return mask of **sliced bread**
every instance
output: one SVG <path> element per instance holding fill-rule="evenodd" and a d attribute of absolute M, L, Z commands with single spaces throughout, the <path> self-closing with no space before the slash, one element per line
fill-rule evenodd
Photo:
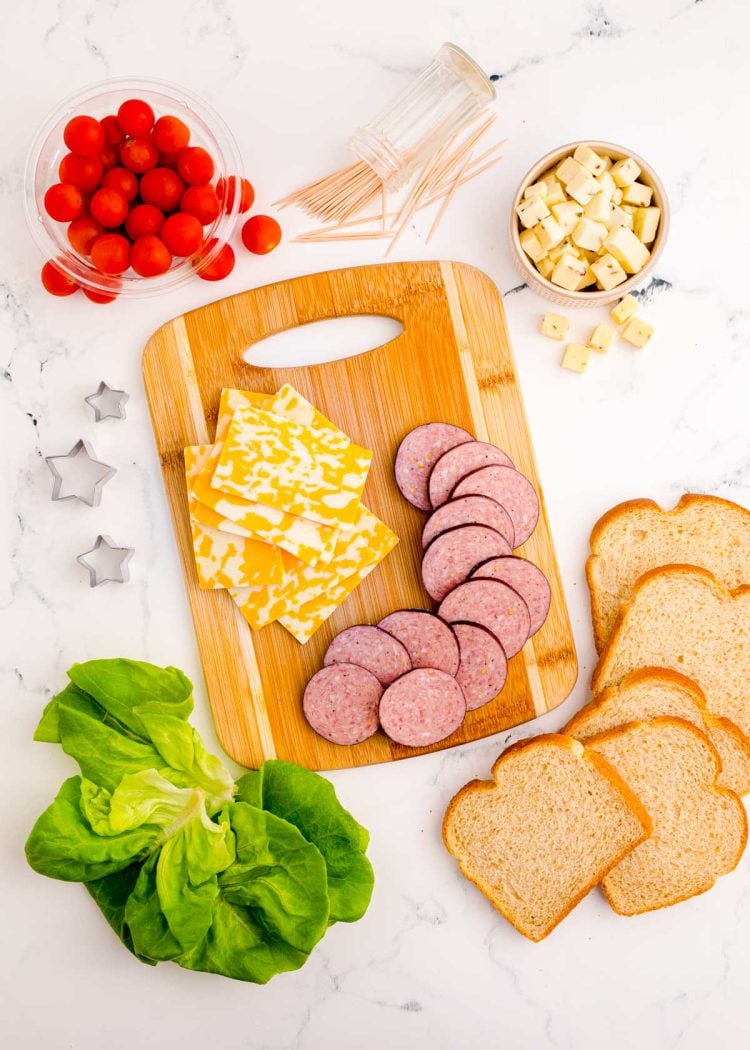
<path fill-rule="evenodd" d="M 706 570 L 694 566 L 670 565 L 647 573 L 636 582 L 630 600 L 622 607 L 608 644 L 593 675 L 592 686 L 593 696 L 618 683 L 633 670 L 644 667 L 669 668 L 688 677 L 698 685 L 705 697 L 708 709 L 713 714 L 731 719 L 746 736 L 750 736 L 750 587 L 746 586 L 730 592 Z"/>
<path fill-rule="evenodd" d="M 519 931 L 533 941 L 541 941 L 622 858 L 650 834 L 651 822 L 642 804 L 605 759 L 569 736 L 550 734 L 514 745 L 500 756 L 493 767 L 493 782 L 471 781 L 450 802 L 443 823 L 443 839 L 450 853 L 458 860 L 462 872 Z"/>
<path fill-rule="evenodd" d="M 577 713 L 565 727 L 563 731 L 586 743 L 590 738 L 633 722 L 646 721 L 659 716 L 678 717 L 701 729 L 715 746 L 721 760 L 721 771 L 717 783 L 742 795 L 750 793 L 750 741 L 730 719 L 714 716 L 707 709 L 704 695 L 695 683 L 681 674 L 662 668 L 642 668 L 626 675 L 620 683 L 604 690 Z"/>
<path fill-rule="evenodd" d="M 623 503 L 608 511 L 595 525 L 591 537 L 591 553 L 586 568 L 591 600 L 592 616 L 596 648 L 601 653 L 609 637 L 620 605 L 629 599 L 635 581 L 648 570 L 671 563 L 691 564 L 706 568 L 730 591 L 750 581 L 750 511 L 732 502 L 712 496 L 689 494 L 682 497 L 674 509 L 666 511 L 650 500 L 639 499 Z"/>
<path fill-rule="evenodd" d="M 671 905 L 711 889 L 717 879 L 735 868 L 747 843 L 747 817 L 741 801 L 734 792 L 715 786 L 720 765 L 718 754 L 704 733 L 683 719 L 655 718 L 593 737 L 587 744 L 609 762 L 643 802 L 653 822 L 652 836 L 631 852 L 603 878 L 602 888 L 613 909 L 622 915 L 634 915 Z"/>

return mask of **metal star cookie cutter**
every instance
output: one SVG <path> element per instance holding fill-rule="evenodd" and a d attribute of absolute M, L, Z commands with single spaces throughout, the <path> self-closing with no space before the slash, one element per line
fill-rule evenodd
<path fill-rule="evenodd" d="M 78 556 L 77 561 L 89 571 L 89 586 L 93 588 L 109 582 L 122 583 L 128 582 L 130 577 L 128 565 L 135 552 L 133 548 L 117 546 L 109 536 L 99 534 L 92 549 Z"/>
<path fill-rule="evenodd" d="M 126 419 L 126 413 L 125 406 L 130 396 L 127 392 L 110 387 L 103 379 L 94 393 L 84 398 L 85 402 L 91 406 L 95 415 L 95 423 L 108 418 L 117 419 Z"/>
<path fill-rule="evenodd" d="M 92 446 L 81 438 L 66 455 L 46 456 L 45 460 L 54 478 L 51 500 L 55 501 L 60 500 L 77 499 L 92 507 L 98 506 L 101 501 L 102 487 L 116 474 L 116 469 L 98 460 Z"/>

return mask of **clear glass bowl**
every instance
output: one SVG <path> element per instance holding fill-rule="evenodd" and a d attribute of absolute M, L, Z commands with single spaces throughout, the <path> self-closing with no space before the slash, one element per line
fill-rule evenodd
<path fill-rule="evenodd" d="M 175 258 L 171 268 L 161 276 L 144 278 L 130 271 L 118 277 L 105 276 L 92 266 L 90 260 L 74 251 L 67 238 L 67 224 L 54 221 L 44 211 L 43 201 L 46 190 L 59 180 L 58 167 L 63 155 L 68 152 L 63 140 L 63 131 L 68 119 L 78 114 L 87 114 L 100 119 L 108 114 L 115 114 L 122 102 L 136 96 L 150 103 L 157 116 L 172 114 L 181 118 L 191 130 L 190 144 L 204 147 L 213 157 L 215 168 L 214 179 L 243 175 L 242 163 L 237 143 L 222 118 L 202 99 L 180 86 L 156 79 L 144 78 L 118 78 L 90 85 L 65 99 L 46 119 L 35 135 L 26 163 L 24 182 L 24 203 L 26 218 L 32 237 L 46 260 L 54 260 L 62 271 L 88 289 L 130 298 L 151 296 L 179 287 L 196 274 L 190 258 Z M 241 195 L 235 192 L 232 209 L 222 212 L 212 225 L 204 229 L 204 242 L 216 237 L 218 244 L 205 258 L 206 264 L 215 258 L 224 242 L 228 241 L 237 224 Z"/>

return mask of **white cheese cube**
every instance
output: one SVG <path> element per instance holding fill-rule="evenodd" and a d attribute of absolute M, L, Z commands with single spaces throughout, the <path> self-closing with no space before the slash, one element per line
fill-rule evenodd
<path fill-rule="evenodd" d="M 560 260 L 565 253 L 569 253 L 575 257 L 580 257 L 581 251 L 570 240 L 570 238 L 566 238 L 561 244 L 550 250 L 548 254 L 550 259 L 556 263 Z"/>
<path fill-rule="evenodd" d="M 572 233 L 572 239 L 575 244 L 581 248 L 597 252 L 608 233 L 607 226 L 603 224 L 584 217 L 580 219 Z"/>
<path fill-rule="evenodd" d="M 562 367 L 576 372 L 583 373 L 587 368 L 590 357 L 590 352 L 589 348 L 580 344 L 568 344 L 565 349 L 561 363 Z"/>
<path fill-rule="evenodd" d="M 548 189 L 546 182 L 544 180 L 540 180 L 526 188 L 523 195 L 525 199 L 536 196 L 546 198 Z"/>
<path fill-rule="evenodd" d="M 571 233 L 584 213 L 584 208 L 576 202 L 568 200 L 558 204 L 553 204 L 551 210 L 560 225 L 564 230 L 566 235 Z"/>
<path fill-rule="evenodd" d="M 617 324 L 622 324 L 635 314 L 638 308 L 638 300 L 632 295 L 628 293 L 617 305 L 610 310 L 610 315 Z"/>
<path fill-rule="evenodd" d="M 564 240 L 566 233 L 554 216 L 551 215 L 541 220 L 533 229 L 543 249 L 547 251 L 559 244 Z"/>
<path fill-rule="evenodd" d="M 557 285 L 570 291 L 575 291 L 581 279 L 585 277 L 588 264 L 566 251 L 558 262 L 551 276 L 551 281 Z"/>
<path fill-rule="evenodd" d="M 611 198 L 601 190 L 583 207 L 583 213 L 586 218 L 599 223 L 603 223 L 608 227 L 611 220 L 611 209 L 612 211 Z"/>
<path fill-rule="evenodd" d="M 650 257 L 650 253 L 643 243 L 639 240 L 631 230 L 624 226 L 620 226 L 616 229 L 610 231 L 603 242 L 603 246 L 621 265 L 628 274 L 636 274 L 641 270 Z"/>
<path fill-rule="evenodd" d="M 575 290 L 578 291 L 582 290 L 596 283 L 596 277 L 591 268 L 589 263 L 585 260 L 584 260 L 586 268 L 584 275 L 580 280 Z"/>
<path fill-rule="evenodd" d="M 558 203 L 562 203 L 566 198 L 565 189 L 554 174 L 545 177 L 545 182 L 547 186 L 547 193 L 545 197 L 545 201 L 548 207 Z"/>
<path fill-rule="evenodd" d="M 581 164 L 574 160 L 571 155 L 563 160 L 557 168 L 555 173 L 557 178 L 563 185 L 567 187 L 570 181 L 578 175 L 587 171 Z"/>
<path fill-rule="evenodd" d="M 542 334 L 552 339 L 561 340 L 565 339 L 571 322 L 564 316 L 551 313 L 545 313 L 542 322 L 540 330 Z"/>
<path fill-rule="evenodd" d="M 633 317 L 627 324 L 622 332 L 622 338 L 633 345 L 638 348 L 642 348 L 648 343 L 654 332 L 654 327 L 639 317 Z"/>
<path fill-rule="evenodd" d="M 529 198 L 523 199 L 516 208 L 517 214 L 522 224 L 525 228 L 530 229 L 543 219 L 550 215 L 550 211 L 541 197 L 535 196 Z"/>
<path fill-rule="evenodd" d="M 593 149 L 586 145 L 582 145 L 577 147 L 573 155 L 574 160 L 578 162 L 595 176 L 599 176 L 607 170 L 603 157 L 599 156 Z"/>
<path fill-rule="evenodd" d="M 619 205 L 622 203 L 623 195 L 622 189 L 616 188 L 612 196 L 612 200 L 614 204 Z"/>
<path fill-rule="evenodd" d="M 611 157 L 605 155 L 602 158 L 604 162 L 605 166 L 605 171 L 608 171 L 613 165 L 613 161 Z"/>
<path fill-rule="evenodd" d="M 622 283 L 627 279 L 627 275 L 617 260 L 612 255 L 606 254 L 596 262 L 591 264 L 591 268 L 596 277 L 598 285 L 604 290 L 608 290 Z"/>
<path fill-rule="evenodd" d="M 555 263 L 547 256 L 546 256 L 536 262 L 536 267 L 538 271 L 544 278 L 549 279 L 555 267 Z"/>
<path fill-rule="evenodd" d="M 625 226 L 629 229 L 633 229 L 634 219 L 633 215 L 617 205 L 613 205 L 611 211 L 610 219 L 608 225 L 609 230 L 613 230 L 621 226 Z"/>
<path fill-rule="evenodd" d="M 581 173 L 574 176 L 567 185 L 567 191 L 569 195 L 580 204 L 584 207 L 599 191 L 600 187 L 589 171 L 582 169 Z"/>
<path fill-rule="evenodd" d="M 653 192 L 652 188 L 638 182 L 634 182 L 623 188 L 623 202 L 627 204 L 642 207 L 648 207 L 651 203 Z"/>
<path fill-rule="evenodd" d="M 608 350 L 615 336 L 615 331 L 604 323 L 600 323 L 595 328 L 588 342 L 588 346 L 599 352 L 604 353 Z"/>
<path fill-rule="evenodd" d="M 617 186 L 621 188 L 631 184 L 637 179 L 641 172 L 640 168 L 633 158 L 628 157 L 615 163 L 611 170 L 611 174 Z"/>
<path fill-rule="evenodd" d="M 533 261 L 538 263 L 546 255 L 546 251 L 540 242 L 534 230 L 524 230 L 519 237 L 520 244 L 523 250 Z"/>
<path fill-rule="evenodd" d="M 616 192 L 617 187 L 609 171 L 605 171 L 597 180 L 601 189 L 601 191 L 610 197 Z"/>
<path fill-rule="evenodd" d="M 590 264 L 597 260 L 600 256 L 600 252 L 583 249 L 581 251 L 581 257 L 585 260 Z"/>
<path fill-rule="evenodd" d="M 646 208 L 637 208 L 633 217 L 634 223 L 633 229 L 636 236 L 645 244 L 651 244 L 654 240 L 657 232 L 660 219 L 661 211 L 658 207 L 648 207 Z"/>

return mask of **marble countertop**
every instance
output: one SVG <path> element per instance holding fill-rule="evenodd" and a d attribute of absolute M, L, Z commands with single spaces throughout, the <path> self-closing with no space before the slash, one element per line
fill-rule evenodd
<path fill-rule="evenodd" d="M 6 19 L 0 47 L 0 85 L 4 99 L 0 163 L 0 516 L 1 874 L 0 1039 L 15 1050 L 130 1048 L 253 1050 L 489 1046 L 520 1048 L 683 1050 L 739 1046 L 749 1038 L 750 868 L 747 858 L 708 895 L 635 920 L 615 917 L 597 890 L 540 946 L 523 940 L 462 877 L 441 844 L 439 829 L 444 805 L 464 781 L 487 773 L 506 741 L 558 727 L 585 701 L 594 657 L 583 570 L 589 530 L 605 508 L 630 497 L 651 497 L 670 507 L 686 489 L 716 493 L 750 505 L 748 401 L 750 350 L 747 274 L 750 147 L 737 118 L 746 106 L 747 9 L 728 0 L 614 0 L 529 4 L 467 0 L 247 4 L 237 0 L 30 0 Z M 463 46 L 498 78 L 500 134 L 509 137 L 503 162 L 459 194 L 432 244 L 423 243 L 430 223 L 422 220 L 398 245 L 394 258 L 457 258 L 484 269 L 502 290 L 579 653 L 580 679 L 569 701 L 532 725 L 468 746 L 391 765 L 331 774 L 342 800 L 370 830 L 377 883 L 371 910 L 358 925 L 333 927 L 304 968 L 260 988 L 162 965 L 152 971 L 124 952 L 81 888 L 38 878 L 25 865 L 22 848 L 29 827 L 71 768 L 67 757 L 30 740 L 40 709 L 72 661 L 121 654 L 180 666 L 196 681 L 196 724 L 215 743 L 140 376 L 140 351 L 151 332 L 167 319 L 219 296 L 304 272 L 380 260 L 379 242 L 311 246 L 287 243 L 266 259 L 242 255 L 231 278 L 218 287 L 197 281 L 166 297 L 98 309 L 81 298 L 56 300 L 43 294 L 21 207 L 23 161 L 33 129 L 63 95 L 91 81 L 126 74 L 158 75 L 185 84 L 214 104 L 236 133 L 260 206 L 344 162 L 346 136 L 414 75 L 446 38 Z M 537 334 L 544 302 L 519 284 L 505 236 L 507 210 L 518 179 L 538 155 L 575 138 L 604 138 L 628 145 L 651 161 L 668 187 L 673 209 L 671 238 L 644 298 L 657 335 L 645 352 L 619 342 L 582 377 L 559 369 L 560 347 Z M 93 441 L 99 457 L 119 468 L 97 509 L 49 501 L 51 480 L 42 456 L 68 450 L 80 436 Z M 136 549 L 130 584 L 90 590 L 77 557 L 100 531 Z M 127 421 L 96 424 L 82 400 L 102 379 L 131 392 Z M 572 334 L 584 337 L 605 311 L 590 309 L 574 313 Z M 289 234 L 306 224 L 291 213 L 283 218 Z"/>

